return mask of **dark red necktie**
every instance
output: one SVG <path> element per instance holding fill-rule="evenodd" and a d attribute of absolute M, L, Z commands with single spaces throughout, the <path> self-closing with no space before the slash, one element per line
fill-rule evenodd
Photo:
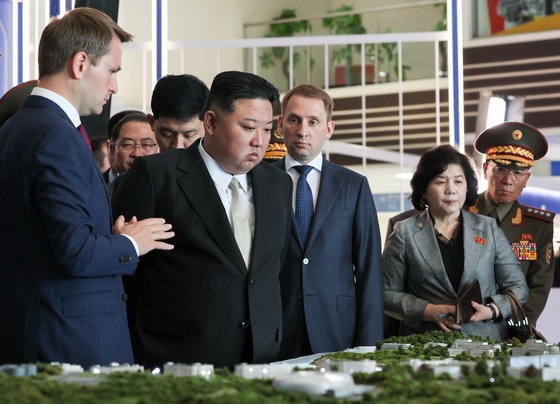
<path fill-rule="evenodd" d="M 84 139 L 91 152 L 92 150 L 92 149 L 90 141 L 84 126 L 81 123 L 77 128 Z"/>

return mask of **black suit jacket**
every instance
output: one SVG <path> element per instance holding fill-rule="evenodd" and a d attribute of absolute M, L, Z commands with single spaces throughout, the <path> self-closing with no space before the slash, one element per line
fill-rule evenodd
<path fill-rule="evenodd" d="M 110 167 L 109 169 L 104 172 L 103 173 L 102 175 L 104 180 L 106 184 L 110 183 L 109 174 L 109 173 L 111 169 Z"/>
<path fill-rule="evenodd" d="M 286 253 L 292 216 L 291 211 L 291 182 L 289 176 L 267 163 L 258 164 L 249 174 L 252 185 L 255 210 L 255 230 L 250 267 L 248 271 L 238 248 L 224 208 L 211 177 L 199 153 L 198 141 L 192 147 L 136 159 L 113 198 L 114 214 L 124 214 L 127 221 L 135 214 L 139 220 L 149 217 L 161 217 L 171 224 L 176 235 L 170 242 L 176 247 L 170 251 L 153 251 L 142 258 L 132 283 L 124 285 L 130 293 L 129 310 L 134 354 L 137 362 L 146 366 L 159 366 L 168 361 L 187 363 L 199 362 L 232 367 L 240 361 L 246 337 L 252 338 L 254 363 L 274 362 L 280 348 L 282 329 L 280 288 L 278 275 Z"/>

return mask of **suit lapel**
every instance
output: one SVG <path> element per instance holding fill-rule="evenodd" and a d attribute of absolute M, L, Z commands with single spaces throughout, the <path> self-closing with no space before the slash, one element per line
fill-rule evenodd
<path fill-rule="evenodd" d="M 478 277 L 477 266 L 486 244 L 492 241 L 487 239 L 487 236 L 483 228 L 480 227 L 475 224 L 472 217 L 467 213 L 463 213 L 463 233 L 464 267 L 463 273 L 460 284 L 458 294 L 460 295 L 465 287 L 469 286 L 474 279 Z"/>
<path fill-rule="evenodd" d="M 512 206 L 501 222 L 499 227 L 505 232 L 513 225 L 515 227 L 514 223 L 519 209 L 519 213 L 522 215 L 519 217 L 523 218 L 523 208 L 521 204 L 515 199 Z M 522 218 L 520 223 L 522 223 Z M 519 227 L 519 225 L 516 226 Z"/>
<path fill-rule="evenodd" d="M 320 184 L 318 197 L 313 219 L 311 226 L 308 243 L 308 248 L 311 246 L 313 242 L 331 211 L 338 195 L 345 180 L 339 176 L 340 168 L 334 164 L 324 159 L 322 167 Z"/>
<path fill-rule="evenodd" d="M 444 285 L 445 287 L 452 296 L 456 296 L 454 289 L 450 282 L 445 269 L 439 248 L 428 211 L 425 211 L 415 218 L 415 231 L 413 235 L 413 239 L 420 254 L 426 263 L 427 267 L 430 268 L 439 284 Z"/>
<path fill-rule="evenodd" d="M 296 242 L 296 243 L 302 252 L 303 252 L 303 247 L 297 227 L 295 219 L 295 213 L 293 209 L 293 203 L 292 206 L 291 204 L 292 208 L 291 210 L 292 216 L 292 221 L 291 230 L 292 236 Z M 276 166 L 285 172 L 286 172 L 285 162 L 285 158 L 281 158 L 280 162 L 276 163 Z M 291 198 L 296 198 L 296 196 L 295 191 Z"/>
<path fill-rule="evenodd" d="M 261 264 L 266 257 L 261 253 L 267 250 L 270 235 L 267 233 L 267 229 L 270 230 L 267 225 L 268 221 L 276 217 L 275 205 L 271 199 L 270 191 L 273 187 L 268 183 L 272 180 L 272 175 L 264 171 L 257 164 L 250 172 L 255 212 L 255 226 L 251 256 L 250 269 L 253 271 L 265 266 Z M 265 162 L 260 164 L 270 164 Z"/>
<path fill-rule="evenodd" d="M 247 269 L 236 242 L 224 208 L 213 181 L 199 153 L 198 148 L 199 140 L 185 151 L 178 162 L 177 169 L 184 174 L 178 177 L 177 181 L 181 189 L 197 214 L 218 246 L 230 259 L 235 266 L 246 276 L 247 274 Z"/>

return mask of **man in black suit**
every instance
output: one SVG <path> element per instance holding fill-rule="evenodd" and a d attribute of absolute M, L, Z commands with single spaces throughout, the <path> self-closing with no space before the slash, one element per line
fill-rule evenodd
<path fill-rule="evenodd" d="M 212 85 L 204 118 L 205 136 L 190 147 L 136 159 L 113 198 L 113 210 L 128 217 L 151 217 L 154 211 L 175 225 L 174 252 L 170 254 L 152 254 L 142 259 L 135 275 L 125 286 L 130 295 L 129 311 L 135 361 L 148 367 L 160 366 L 168 361 L 188 363 L 199 362 L 232 368 L 239 362 L 265 363 L 275 360 L 279 352 L 282 331 L 280 286 L 278 276 L 286 253 L 292 216 L 291 209 L 291 182 L 288 176 L 270 164 L 260 164 L 269 141 L 273 115 L 272 103 L 278 102 L 278 90 L 264 79 L 248 73 L 238 72 L 223 72 L 216 76 Z"/>

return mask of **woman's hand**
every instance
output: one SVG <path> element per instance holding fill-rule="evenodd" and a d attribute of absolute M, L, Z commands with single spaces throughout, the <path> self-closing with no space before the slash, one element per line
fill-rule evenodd
<path fill-rule="evenodd" d="M 471 303 L 472 307 L 476 310 L 475 314 L 472 316 L 469 322 L 472 323 L 485 320 L 491 320 L 493 315 L 491 308 L 481 304 L 477 303 L 473 301 Z M 496 318 L 500 317 L 500 312 L 498 308 L 495 303 L 491 303 L 491 304 L 496 312 Z"/>
<path fill-rule="evenodd" d="M 426 307 L 423 314 L 423 321 L 431 321 L 437 323 L 442 330 L 446 332 L 451 332 L 450 328 L 459 330 L 462 328 L 456 322 L 456 307 L 448 305 L 437 305 L 429 303 Z"/>

